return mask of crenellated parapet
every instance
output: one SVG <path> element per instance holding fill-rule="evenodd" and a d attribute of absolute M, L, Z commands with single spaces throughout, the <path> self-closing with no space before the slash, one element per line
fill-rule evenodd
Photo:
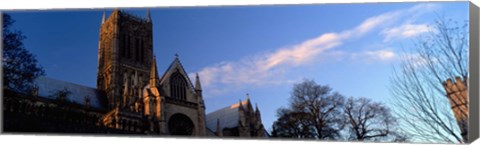
<path fill-rule="evenodd" d="M 459 126 L 460 127 L 462 136 L 465 142 L 467 141 L 468 127 L 468 119 L 469 115 L 468 110 L 468 89 L 467 78 L 456 77 L 454 82 L 452 79 L 448 79 L 442 83 L 446 92 L 446 94 L 452 108 L 452 110 Z"/>

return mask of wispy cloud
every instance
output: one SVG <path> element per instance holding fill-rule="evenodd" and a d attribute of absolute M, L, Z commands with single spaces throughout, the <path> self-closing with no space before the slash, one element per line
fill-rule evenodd
<path fill-rule="evenodd" d="M 411 67 L 415 69 L 420 69 L 425 68 L 430 64 L 434 64 L 438 62 L 439 61 L 435 58 L 426 58 L 417 53 L 404 53 L 400 55 L 400 59 L 405 60 L 402 62 L 409 62 L 408 67 Z"/>
<path fill-rule="evenodd" d="M 359 60 L 365 62 L 371 63 L 372 62 L 388 62 L 393 60 L 397 58 L 398 57 L 396 53 L 391 49 L 384 49 L 380 50 L 373 50 L 358 52 L 350 53 L 351 58 L 354 60 Z"/>
<path fill-rule="evenodd" d="M 213 96 L 222 94 L 227 92 L 231 89 L 239 89 L 244 86 L 274 84 L 290 83 L 291 80 L 283 78 L 285 73 L 289 70 L 296 67 L 314 62 L 319 62 L 315 58 L 323 54 L 328 54 L 333 49 L 352 39 L 361 37 L 368 33 L 382 28 L 399 20 L 399 18 L 407 16 L 412 13 L 416 13 L 419 11 L 423 11 L 427 8 L 433 7 L 430 4 L 420 4 L 410 8 L 389 12 L 368 18 L 355 27 L 339 32 L 331 32 L 322 34 L 314 38 L 306 40 L 298 44 L 287 47 L 281 48 L 271 52 L 262 52 L 255 55 L 245 57 L 238 61 L 229 61 L 223 62 L 206 67 L 202 69 L 198 72 L 201 77 L 202 82 L 207 94 Z M 394 52 L 390 50 L 376 50 L 357 53 L 375 60 L 388 60 L 392 59 L 396 56 Z M 342 55 L 338 53 L 332 53 L 330 54 Z"/>
<path fill-rule="evenodd" d="M 384 40 L 385 42 L 390 41 L 393 39 L 400 39 L 411 38 L 430 31 L 432 29 L 426 24 L 406 24 L 396 27 L 384 29 L 381 33 L 385 36 Z"/>

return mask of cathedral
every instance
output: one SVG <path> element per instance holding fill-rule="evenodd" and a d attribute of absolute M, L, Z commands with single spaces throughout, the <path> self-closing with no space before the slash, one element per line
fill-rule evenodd
<path fill-rule="evenodd" d="M 189 135 L 205 136 L 205 107 L 198 75 L 197 74 L 195 87 L 191 82 L 178 57 L 176 57 L 164 73 L 162 77 L 159 77 L 152 45 L 152 23 L 148 13 L 145 20 L 117 10 L 115 10 L 108 19 L 102 17 L 102 24 L 100 30 L 100 36 L 98 54 L 98 66 L 97 89 L 104 92 L 107 97 L 107 106 L 110 111 L 102 119 L 101 124 L 108 127 L 118 128 L 122 128 L 123 122 L 132 122 L 141 123 L 144 128 L 140 130 L 152 134 Z"/>
<path fill-rule="evenodd" d="M 135 134 L 158 135 L 172 135 L 225 137 L 229 136 L 250 137 L 268 137 L 261 121 L 260 111 L 256 105 L 254 110 L 248 96 L 244 101 L 207 114 L 199 75 L 195 75 L 194 82 L 190 79 L 187 72 L 183 67 L 178 55 L 174 57 L 168 68 L 160 75 L 157 68 L 153 47 L 152 21 L 148 10 L 145 18 L 134 16 L 126 12 L 115 9 L 108 18 L 104 12 L 101 23 L 98 46 L 98 63 L 97 84 L 96 88 L 88 87 L 40 76 L 35 82 L 35 86 L 32 92 L 24 93 L 12 92 L 5 89 L 3 98 L 4 132 L 46 132 L 79 133 Z"/>

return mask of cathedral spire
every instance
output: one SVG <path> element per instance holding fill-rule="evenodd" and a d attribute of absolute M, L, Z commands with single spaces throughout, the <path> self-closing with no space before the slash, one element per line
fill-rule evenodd
<path fill-rule="evenodd" d="M 243 109 L 243 107 L 241 99 L 239 101 L 239 108 L 242 109 Z"/>
<path fill-rule="evenodd" d="M 248 92 L 246 95 L 246 98 L 247 104 L 250 104 L 250 97 Z"/>
<path fill-rule="evenodd" d="M 156 87 L 157 84 L 156 84 L 158 80 L 159 79 L 158 74 L 156 63 L 156 56 L 154 55 L 153 57 L 151 69 L 150 76 L 150 87 Z"/>
<path fill-rule="evenodd" d="M 106 11 L 104 9 L 102 19 L 102 23 L 100 24 L 103 24 L 106 20 Z"/>
<path fill-rule="evenodd" d="M 261 114 L 259 109 L 257 103 L 255 103 L 255 117 L 257 122 L 261 125 L 262 123 Z"/>
<path fill-rule="evenodd" d="M 149 22 L 151 22 L 150 9 L 147 9 L 146 17 L 146 21 Z"/>
<path fill-rule="evenodd" d="M 220 120 L 217 118 L 216 133 L 216 135 L 220 137 L 224 135 L 223 134 L 222 130 L 220 126 Z"/>
<path fill-rule="evenodd" d="M 260 118 L 260 111 L 258 107 L 257 103 L 255 103 L 255 113 L 258 118 Z"/>
<path fill-rule="evenodd" d="M 196 73 L 196 77 L 195 88 L 196 91 L 201 91 L 202 90 L 200 82 L 198 73 Z"/>

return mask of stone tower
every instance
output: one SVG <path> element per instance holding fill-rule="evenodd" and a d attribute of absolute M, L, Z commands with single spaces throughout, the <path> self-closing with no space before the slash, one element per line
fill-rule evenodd
<path fill-rule="evenodd" d="M 104 13 L 100 30 L 98 56 L 97 90 L 98 89 L 105 92 L 108 100 L 108 107 L 111 109 L 117 107 L 123 109 L 132 110 L 139 109 L 134 105 L 140 100 L 142 87 L 149 83 L 150 71 L 153 59 L 152 32 L 152 24 L 149 13 L 148 11 L 146 20 L 118 10 L 116 8 L 106 20 L 105 11 Z"/>
<path fill-rule="evenodd" d="M 445 89 L 452 108 L 452 110 L 456 119 L 462 135 L 464 142 L 468 142 L 468 116 L 469 118 L 468 109 L 468 105 L 467 84 L 467 78 L 462 79 L 461 77 L 456 77 L 455 82 L 450 79 L 442 83 Z"/>

